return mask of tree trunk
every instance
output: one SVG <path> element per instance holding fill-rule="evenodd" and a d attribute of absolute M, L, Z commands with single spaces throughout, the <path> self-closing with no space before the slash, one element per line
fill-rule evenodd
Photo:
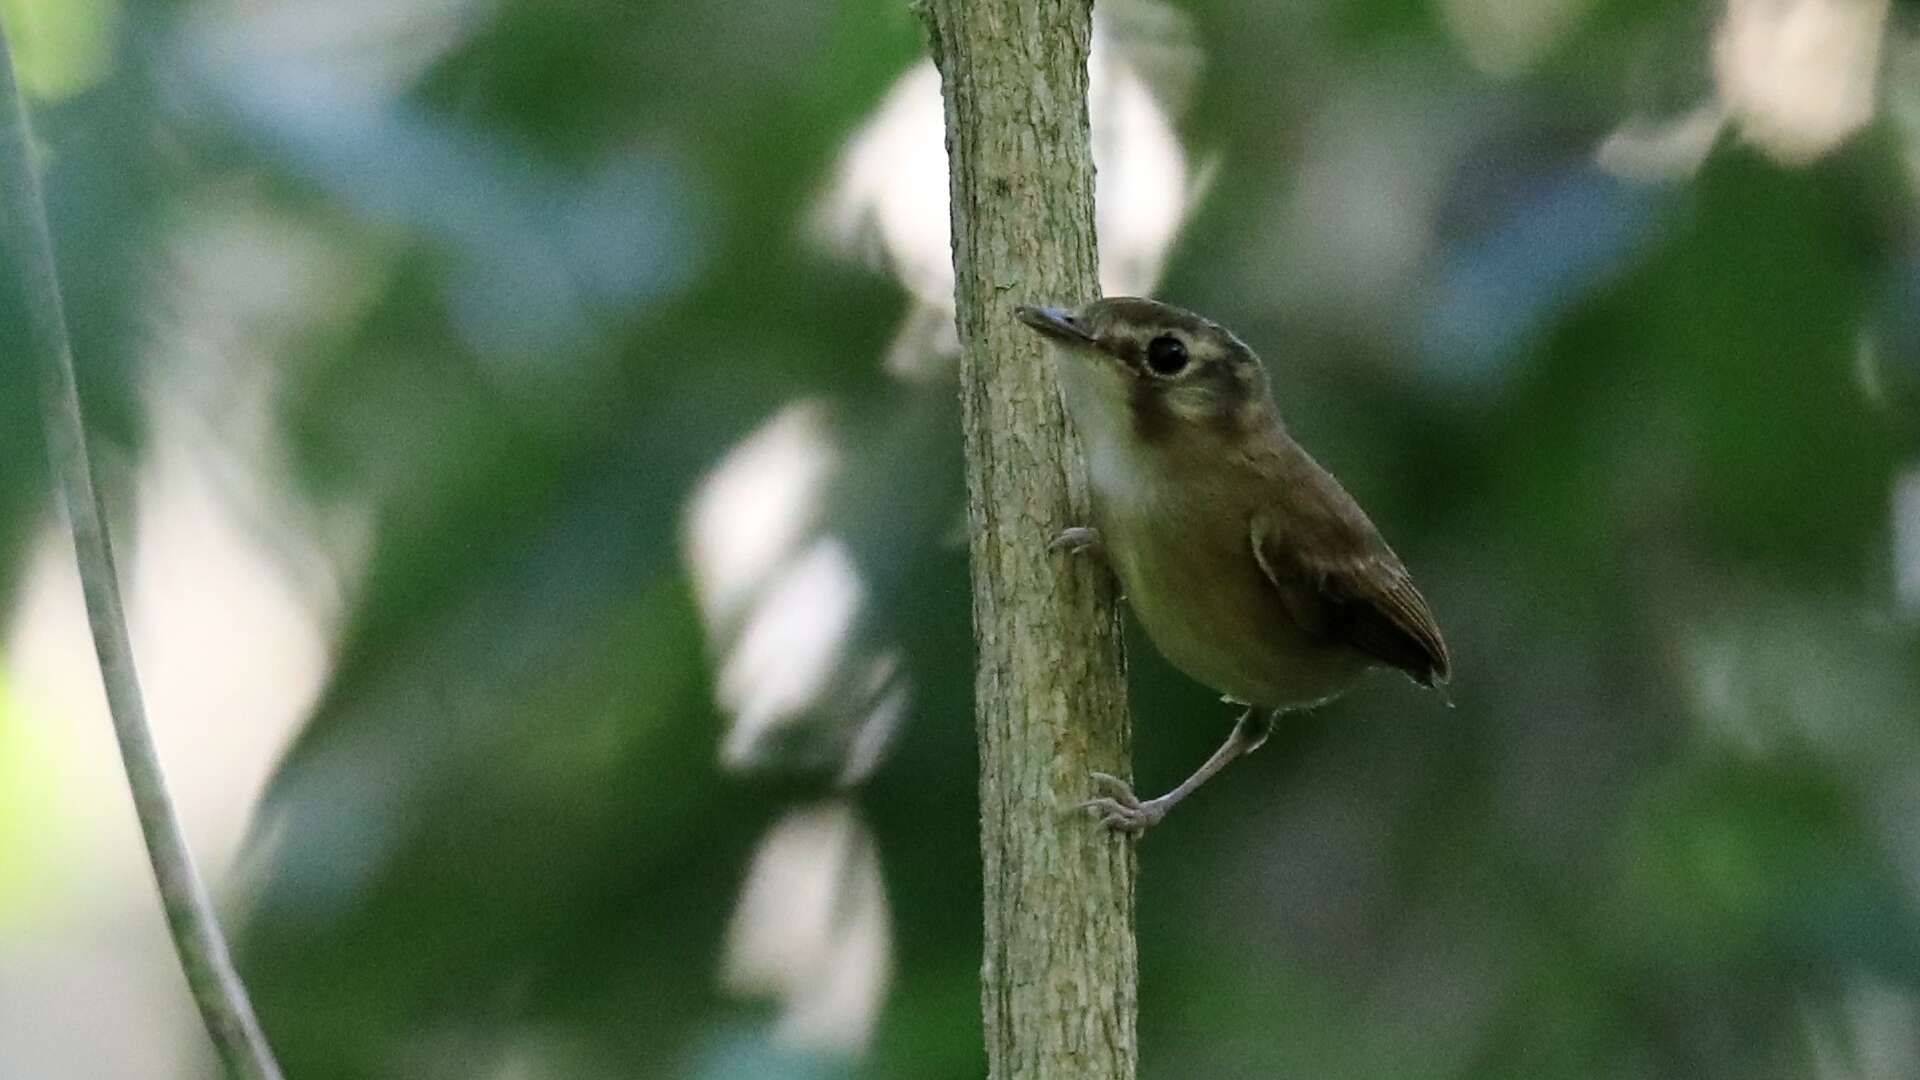
<path fill-rule="evenodd" d="M 1086 483 L 1061 405 L 1055 374 L 1038 337 L 1012 317 L 1018 303 L 1080 304 L 1099 295 L 1086 86 L 1091 12 L 1089 0 L 928 0 L 925 13 L 944 86 L 969 506 L 985 908 L 982 1007 L 991 1078 L 1130 1080 L 1136 1074 L 1136 950 L 1133 935 L 1135 861 L 1129 842 L 1073 809 L 1090 795 L 1090 771 L 1127 775 L 1129 734 L 1120 633 L 1109 576 L 1092 560 L 1046 551 L 1061 528 L 1088 523 Z"/>

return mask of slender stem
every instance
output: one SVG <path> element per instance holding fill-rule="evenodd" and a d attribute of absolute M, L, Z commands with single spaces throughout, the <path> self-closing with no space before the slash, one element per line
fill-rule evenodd
<path fill-rule="evenodd" d="M 229 1076 L 245 1080 L 279 1080 L 282 1076 L 233 964 L 205 886 L 194 865 L 166 786 L 150 731 L 137 678 L 112 548 L 88 456 L 70 343 L 39 178 L 31 160 L 32 132 L 26 101 L 18 86 L 5 27 L 0 25 L 0 253 L 0 264 L 18 268 L 28 315 L 30 342 L 44 369 L 44 416 L 50 465 L 71 526 L 84 596 L 110 711 L 139 822 L 178 957 L 209 1034 Z"/>
<path fill-rule="evenodd" d="M 1137 1071 L 1137 954 L 1133 927 L 1136 865 L 1130 843 L 1074 809 L 1092 794 L 1092 772 L 1126 774 L 1130 734 L 1118 623 L 1110 581 L 1093 563 L 1047 549 L 1060 530 L 1090 522 L 1086 481 L 1042 342 L 1013 317 L 1022 303 L 1078 305 L 1099 295 L 1087 102 L 1090 0 L 927 0 L 922 7 L 944 89 L 968 486 L 979 746 L 984 909 L 982 991 L 984 1033 L 990 1080 L 1132 1080 Z"/>

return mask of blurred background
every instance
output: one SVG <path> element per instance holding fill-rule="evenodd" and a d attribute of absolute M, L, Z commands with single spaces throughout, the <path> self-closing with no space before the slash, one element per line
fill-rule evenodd
<path fill-rule="evenodd" d="M 901 0 L 687 5 L 565 0 L 0 0 L 36 114 L 70 314 L 161 749 L 281 1061 L 294 1079 L 978 1077 L 979 908 L 969 629 L 939 97 L 915 18 Z M 1106 290 L 1152 293 L 1218 318 L 1264 353 L 1294 432 L 1363 500 L 1431 597 L 1457 657 L 1450 702 L 1383 675 L 1283 729 L 1142 844 L 1142 1074 L 1162 1078 L 1916 1077 L 1920 1057 L 1920 5 L 1889 0 L 1191 0 L 1101 0 L 1092 94 Z M 65 540 L 49 503 L 17 289 L 0 306 L 0 1076 L 37 1080 L 214 1076 L 165 938 L 114 755 Z M 1158 792 L 1207 755 L 1233 714 L 1134 640 L 1137 777 Z"/>

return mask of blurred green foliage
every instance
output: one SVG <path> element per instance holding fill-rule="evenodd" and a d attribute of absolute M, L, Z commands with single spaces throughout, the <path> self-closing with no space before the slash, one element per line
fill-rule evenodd
<path fill-rule="evenodd" d="M 978 1076 L 978 892 L 957 412 L 945 381 L 891 379 L 881 366 L 911 308 L 893 280 L 820 251 L 804 223 L 845 141 L 920 53 L 914 16 L 892 0 L 702 5 L 530 0 L 468 5 L 398 2 L 383 20 L 358 6 L 89 5 L 108 60 L 38 103 L 57 238 L 97 441 L 119 474 L 144 451 L 141 388 L 168 376 L 150 343 L 173 278 L 169 231 L 263 220 L 325 254 L 307 316 L 260 339 L 300 502 L 365 509 L 371 528 L 326 691 L 270 788 L 246 863 L 241 962 L 290 1077 L 359 1080 L 507 1075 L 711 1077 Z M 1206 62 L 1181 137 L 1219 167 L 1158 292 L 1234 327 L 1267 357 L 1293 428 L 1368 506 L 1432 597 L 1459 658 L 1450 706 L 1384 677 L 1284 730 L 1142 845 L 1142 1070 L 1147 1077 L 1719 1077 L 1859 1075 L 1888 1034 L 1857 1019 L 1859 995 L 1891 989 L 1909 1031 L 1920 1030 L 1920 632 L 1896 599 L 1891 490 L 1920 450 L 1920 252 L 1914 245 L 1916 132 L 1887 115 L 1812 164 L 1785 164 L 1725 134 L 1689 176 L 1629 182 L 1593 164 L 1600 141 L 1630 115 L 1677 116 L 1708 92 L 1715 7 L 1600 0 L 1520 74 L 1496 79 L 1469 64 L 1448 3 L 1194 0 L 1189 12 Z M 822 502 L 868 588 L 867 639 L 897 647 L 913 687 L 902 732 L 851 799 L 872 836 L 891 916 L 893 978 L 867 1055 L 812 1054 L 776 1037 L 772 1011 L 722 990 L 725 931 L 757 844 L 783 812 L 839 790 L 821 768 L 723 771 L 715 657 L 682 556 L 684 510 L 702 475 L 783 404 L 824 401 L 843 461 Z M 1137 774 L 1154 789 L 1203 757 L 1231 716 L 1136 644 Z M 0 394 L 0 592 L 17 586 L 31 529 L 47 515 L 31 393 Z M 17 297 L 0 291 L 0 383 L 26 388 Z M 1315 175 L 1365 180 L 1345 205 L 1316 199 Z M 458 27 L 430 48 L 402 32 L 438 12 Z M 1367 270 L 1369 226 L 1408 253 Z M 1898 8 L 1886 48 L 1917 48 Z"/>

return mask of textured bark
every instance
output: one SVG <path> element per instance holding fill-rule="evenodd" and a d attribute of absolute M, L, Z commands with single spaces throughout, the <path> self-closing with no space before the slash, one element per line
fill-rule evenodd
<path fill-rule="evenodd" d="M 1127 775 L 1129 733 L 1120 634 L 1109 579 L 1093 560 L 1048 553 L 1047 544 L 1062 528 L 1088 522 L 1086 484 L 1064 415 L 1053 368 L 1038 337 L 1012 317 L 1018 303 L 1080 304 L 1098 295 L 1091 156 L 1086 101 L 1091 8 L 1087 0 L 929 0 L 925 7 L 945 98 L 969 504 L 985 910 L 982 999 L 990 1077 L 1131 1079 L 1136 1073 L 1136 952 L 1133 933 L 1135 863 L 1130 843 L 1073 809 L 1090 795 L 1090 771 Z"/>

